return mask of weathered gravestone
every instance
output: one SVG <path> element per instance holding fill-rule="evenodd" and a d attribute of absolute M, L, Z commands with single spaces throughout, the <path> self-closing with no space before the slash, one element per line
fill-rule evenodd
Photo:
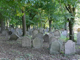
<path fill-rule="evenodd" d="M 33 47 L 36 48 L 42 48 L 43 46 L 43 39 L 41 39 L 37 37 L 33 40 Z"/>
<path fill-rule="evenodd" d="M 65 44 L 65 54 L 74 54 L 75 52 L 75 42 L 71 41 L 73 40 L 68 40 Z"/>
<path fill-rule="evenodd" d="M 43 34 L 41 33 L 36 34 L 34 37 L 31 38 L 33 39 L 37 37 L 39 38 L 43 38 Z"/>
<path fill-rule="evenodd" d="M 31 47 L 31 40 L 28 36 L 24 36 L 22 40 L 22 47 Z"/>
<path fill-rule="evenodd" d="M 20 37 L 15 33 L 14 33 L 11 35 L 9 40 L 16 40 Z"/>
<path fill-rule="evenodd" d="M 32 36 L 33 37 L 34 37 L 38 34 L 38 30 L 34 30 Z"/>
<path fill-rule="evenodd" d="M 31 34 L 32 36 L 33 29 L 29 29 L 28 31 L 30 36 Z"/>
<path fill-rule="evenodd" d="M 57 30 L 54 31 L 54 35 L 56 38 L 56 35 L 58 39 L 60 36 L 60 32 Z"/>
<path fill-rule="evenodd" d="M 58 40 L 56 37 L 51 37 L 49 41 L 49 44 L 52 44 L 50 43 Z"/>
<path fill-rule="evenodd" d="M 43 30 L 45 29 L 41 28 L 39 29 L 39 33 L 43 33 Z"/>
<path fill-rule="evenodd" d="M 54 37 L 54 33 L 52 32 L 53 33 L 49 33 L 49 38 Z"/>
<path fill-rule="evenodd" d="M 49 42 L 49 36 L 50 35 L 46 34 L 43 36 L 44 42 Z"/>
<path fill-rule="evenodd" d="M 16 28 L 16 33 L 20 36 L 22 36 L 23 32 L 22 34 L 22 29 L 18 28 Z"/>
<path fill-rule="evenodd" d="M 80 32 L 78 32 L 77 35 L 77 44 L 80 45 Z"/>
<path fill-rule="evenodd" d="M 63 43 L 60 41 L 56 40 L 53 42 L 51 42 L 50 47 L 50 54 L 57 54 L 61 52 L 61 50 Z"/>

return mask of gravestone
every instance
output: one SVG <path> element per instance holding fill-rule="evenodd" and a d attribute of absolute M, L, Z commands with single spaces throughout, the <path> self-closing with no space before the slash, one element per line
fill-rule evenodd
<path fill-rule="evenodd" d="M 37 37 L 39 38 L 43 38 L 43 34 L 42 33 L 38 33 L 38 34 L 31 38 L 33 39 Z"/>
<path fill-rule="evenodd" d="M 49 36 L 50 35 L 46 34 L 43 36 L 44 42 L 49 42 Z"/>
<path fill-rule="evenodd" d="M 15 33 L 14 33 L 11 35 L 9 40 L 16 40 L 20 37 Z"/>
<path fill-rule="evenodd" d="M 33 29 L 29 29 L 29 31 L 28 29 L 29 35 L 33 35 L 32 34 Z"/>
<path fill-rule="evenodd" d="M 50 54 L 59 54 L 61 52 L 62 44 L 60 41 L 56 40 L 53 42 L 51 42 L 50 47 Z"/>
<path fill-rule="evenodd" d="M 77 44 L 80 45 L 80 32 L 78 32 L 77 35 Z"/>
<path fill-rule="evenodd" d="M 22 29 L 18 28 L 16 28 L 16 33 L 20 36 L 22 36 L 23 32 L 22 34 Z"/>
<path fill-rule="evenodd" d="M 58 39 L 60 36 L 60 32 L 57 30 L 54 31 L 54 35 L 56 38 L 56 35 Z"/>
<path fill-rule="evenodd" d="M 34 30 L 32 36 L 33 37 L 37 35 L 38 34 L 38 30 Z"/>
<path fill-rule="evenodd" d="M 55 37 L 51 37 L 49 43 L 50 45 L 51 43 L 52 42 L 59 40 Z"/>
<path fill-rule="evenodd" d="M 49 33 L 49 38 L 54 37 L 54 33 L 52 32 L 53 33 Z"/>
<path fill-rule="evenodd" d="M 28 36 L 24 36 L 22 40 L 22 47 L 31 47 L 31 40 Z"/>
<path fill-rule="evenodd" d="M 75 52 L 75 42 L 71 41 L 73 40 L 68 40 L 65 44 L 65 54 L 74 54 Z"/>
<path fill-rule="evenodd" d="M 64 32 L 63 30 L 61 34 L 66 37 L 68 36 L 68 34 L 67 30 L 64 30 Z"/>
<path fill-rule="evenodd" d="M 42 48 L 43 46 L 43 39 L 41 39 L 37 37 L 33 40 L 33 47 L 36 48 Z"/>
<path fill-rule="evenodd" d="M 43 33 L 43 28 L 40 28 L 39 31 L 39 33 Z"/>

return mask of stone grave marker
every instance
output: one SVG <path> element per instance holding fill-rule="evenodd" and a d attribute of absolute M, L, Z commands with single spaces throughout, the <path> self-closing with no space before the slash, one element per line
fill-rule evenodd
<path fill-rule="evenodd" d="M 22 29 L 18 28 L 16 28 L 16 33 L 20 36 L 22 36 L 23 32 L 22 34 Z"/>
<path fill-rule="evenodd" d="M 37 35 L 38 34 L 38 30 L 34 30 L 32 36 L 33 37 Z"/>
<path fill-rule="evenodd" d="M 49 36 L 50 35 L 46 34 L 43 36 L 44 42 L 49 42 Z"/>
<path fill-rule="evenodd" d="M 43 39 L 41 39 L 37 37 L 33 40 L 33 47 L 36 48 L 42 48 L 43 46 Z"/>
<path fill-rule="evenodd" d="M 57 30 L 54 31 L 54 35 L 56 38 L 56 35 L 58 39 L 60 36 L 60 32 Z"/>
<path fill-rule="evenodd" d="M 9 40 L 16 40 L 20 37 L 15 33 L 14 33 L 11 35 Z"/>
<path fill-rule="evenodd" d="M 31 47 L 31 40 L 28 36 L 24 36 L 22 40 L 22 47 Z"/>
<path fill-rule="evenodd" d="M 65 44 L 65 54 L 74 54 L 75 52 L 75 42 L 71 41 L 73 40 L 68 40 Z"/>
<path fill-rule="evenodd" d="M 50 54 L 59 54 L 61 52 L 62 44 L 60 41 L 56 40 L 53 42 L 51 42 L 50 47 Z"/>

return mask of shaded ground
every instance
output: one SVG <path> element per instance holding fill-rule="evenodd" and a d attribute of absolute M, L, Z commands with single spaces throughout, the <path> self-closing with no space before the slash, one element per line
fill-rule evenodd
<path fill-rule="evenodd" d="M 1 36 L 1 33 L 0 36 L 0 60 L 2 60 L 3 57 L 4 60 L 79 60 L 80 59 L 80 55 L 78 55 L 76 54 L 71 56 L 67 56 L 63 54 L 55 55 L 51 55 L 49 54 L 49 50 L 47 48 L 39 49 L 27 48 L 23 48 L 21 45 L 21 40 L 15 41 L 8 41 L 8 37 L 6 36 Z M 20 58 L 21 59 L 19 59 L 19 58 Z"/>

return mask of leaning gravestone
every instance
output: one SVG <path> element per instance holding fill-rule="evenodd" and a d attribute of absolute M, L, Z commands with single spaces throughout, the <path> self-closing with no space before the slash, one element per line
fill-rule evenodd
<path fill-rule="evenodd" d="M 16 40 L 20 37 L 15 33 L 14 33 L 11 35 L 9 40 Z"/>
<path fill-rule="evenodd" d="M 80 45 L 80 32 L 78 32 L 77 35 L 77 44 Z"/>
<path fill-rule="evenodd" d="M 43 36 L 44 42 L 49 42 L 49 36 L 50 35 L 46 34 Z"/>
<path fill-rule="evenodd" d="M 41 39 L 37 37 L 33 40 L 33 47 L 36 48 L 42 48 L 43 46 L 43 39 Z"/>
<path fill-rule="evenodd" d="M 75 52 L 75 42 L 74 42 L 70 40 L 68 40 L 65 44 L 65 54 L 74 54 Z"/>
<path fill-rule="evenodd" d="M 22 47 L 31 47 L 31 40 L 28 36 L 24 36 L 22 40 Z"/>
<path fill-rule="evenodd" d="M 22 30 L 20 28 L 16 28 L 16 33 L 20 36 L 22 36 Z"/>
<path fill-rule="evenodd" d="M 51 42 L 49 49 L 50 47 L 50 54 L 57 54 L 61 52 L 62 44 L 60 41 L 56 40 L 53 42 Z"/>

